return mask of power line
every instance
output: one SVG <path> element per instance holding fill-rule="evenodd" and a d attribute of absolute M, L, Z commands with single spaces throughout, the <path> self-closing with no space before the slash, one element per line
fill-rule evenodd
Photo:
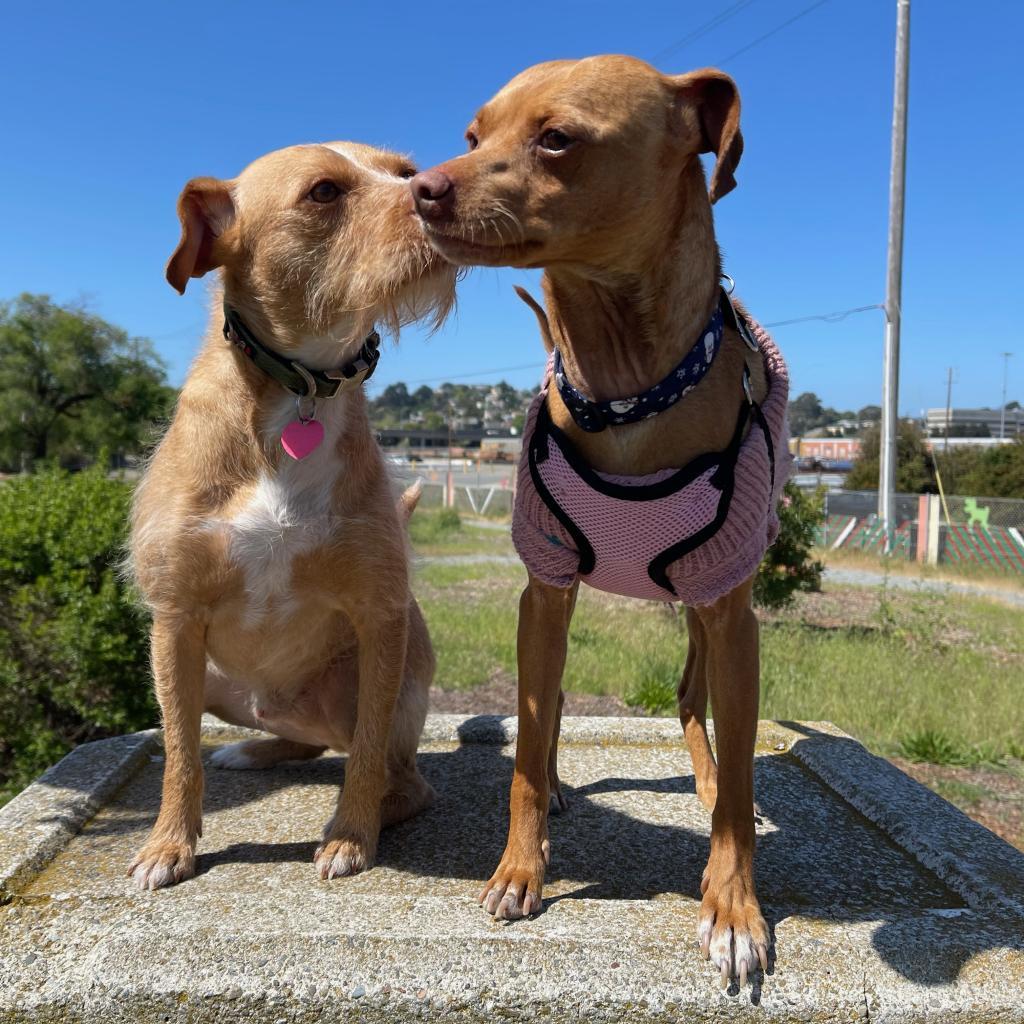
<path fill-rule="evenodd" d="M 730 7 L 696 28 L 691 33 L 672 43 L 653 56 L 652 61 L 656 63 L 678 51 L 714 29 L 756 0 L 739 0 Z"/>
<path fill-rule="evenodd" d="M 428 384 L 438 382 L 456 382 L 483 376 L 529 369 L 543 370 L 545 363 L 532 362 L 530 363 L 475 371 L 459 375 L 442 375 L 429 378 L 424 378 L 401 382 L 407 385 Z"/>
<path fill-rule="evenodd" d="M 850 315 L 862 312 L 879 309 L 885 309 L 884 304 L 872 304 L 831 313 L 812 315 L 764 324 L 764 328 L 769 328 L 785 326 L 806 322 L 818 320 L 830 323 L 840 322 Z"/>
<path fill-rule="evenodd" d="M 789 26 L 822 5 L 829 0 L 816 0 L 816 2 L 800 11 L 774 28 L 728 56 L 715 62 L 716 66 L 722 65 L 745 53 Z"/>
<path fill-rule="evenodd" d="M 407 386 L 440 382 L 457 382 L 470 379 L 504 373 L 530 369 L 541 370 L 545 364 L 537 362 L 480 370 L 458 375 L 441 375 L 433 377 L 416 379 L 404 382 Z M 834 312 L 811 315 L 763 324 L 764 328 L 773 328 L 813 321 L 832 323 L 840 322 L 850 315 L 876 309 L 885 309 L 883 304 L 872 304 Z M 388 386 L 371 384 L 368 389 L 376 387 L 381 388 Z"/>

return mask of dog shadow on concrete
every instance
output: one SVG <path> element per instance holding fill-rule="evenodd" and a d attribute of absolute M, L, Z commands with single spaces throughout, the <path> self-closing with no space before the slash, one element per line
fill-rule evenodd
<path fill-rule="evenodd" d="M 987 949 L 1014 943 L 1012 929 L 997 922 L 987 929 L 961 899 L 788 755 L 757 757 L 755 773 L 758 843 L 756 869 L 761 907 L 772 930 L 791 915 L 840 922 L 877 922 L 872 941 L 883 962 L 909 980 L 929 987 L 955 982 L 967 960 Z M 562 745 L 559 763 L 569 810 L 549 818 L 552 858 L 545 890 L 545 913 L 570 900 L 647 900 L 661 896 L 681 896 L 699 903 L 701 874 L 709 853 L 710 815 L 699 805 L 691 773 L 644 779 L 622 773 L 578 783 L 573 744 Z M 439 795 L 435 804 L 419 816 L 382 832 L 377 859 L 379 867 L 452 885 L 461 894 L 475 895 L 497 864 L 505 845 L 513 751 L 496 743 L 464 742 L 450 750 L 420 752 L 420 769 Z M 305 863 L 315 884 L 311 862 L 320 827 L 330 813 L 344 770 L 344 757 L 326 755 L 313 761 L 286 763 L 265 771 L 237 772 L 207 768 L 204 813 L 210 821 L 217 812 L 252 806 L 293 790 L 309 809 L 285 829 L 288 838 L 258 838 L 211 849 L 212 827 L 200 845 L 197 875 L 232 865 Z M 151 827 L 158 807 L 160 772 L 152 769 L 124 788 L 111 805 L 117 813 L 95 819 L 85 833 L 137 844 Z M 468 719 L 460 732 L 467 738 L 494 724 L 497 715 Z M 359 885 L 362 892 L 373 892 L 373 872 L 354 880 L 339 879 L 325 885 Z M 680 926 L 679 942 L 696 944 L 689 922 Z M 306 840 L 293 833 L 315 819 L 318 823 Z M 681 769 L 689 763 L 680 731 L 678 758 Z M 956 918 L 970 914 L 971 927 L 963 928 Z M 530 928 L 528 920 L 512 926 Z"/>

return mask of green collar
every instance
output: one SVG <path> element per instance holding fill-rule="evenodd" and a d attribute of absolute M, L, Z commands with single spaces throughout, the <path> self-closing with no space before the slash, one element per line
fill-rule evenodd
<path fill-rule="evenodd" d="M 362 384 L 372 375 L 378 362 L 380 338 L 376 331 L 370 332 L 353 360 L 333 370 L 323 371 L 308 368 L 296 360 L 290 360 L 267 347 L 258 341 L 237 312 L 224 303 L 225 322 L 223 332 L 225 337 L 261 370 L 299 398 L 331 398 L 343 388 Z"/>

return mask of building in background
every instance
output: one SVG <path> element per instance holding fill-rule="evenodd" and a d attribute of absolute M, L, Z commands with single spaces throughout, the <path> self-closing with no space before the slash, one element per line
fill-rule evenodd
<path fill-rule="evenodd" d="M 999 439 L 1001 419 L 1005 422 L 1005 437 L 1014 437 L 1024 432 L 1024 411 L 1019 407 L 1004 410 L 985 408 L 978 409 L 956 408 L 949 409 L 949 433 L 951 441 L 956 437 L 984 437 Z M 926 433 L 933 438 L 945 436 L 947 424 L 947 411 L 945 407 L 927 409 L 926 415 Z"/>

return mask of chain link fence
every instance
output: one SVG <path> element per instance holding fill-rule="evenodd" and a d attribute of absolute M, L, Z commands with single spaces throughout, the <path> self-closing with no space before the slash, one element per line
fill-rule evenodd
<path fill-rule="evenodd" d="M 973 564 L 1004 572 L 1024 575 L 1024 501 L 1011 499 L 953 496 L 898 494 L 895 499 L 894 557 L 934 563 Z M 885 536 L 877 511 L 878 494 L 872 491 L 834 491 L 825 496 L 825 519 L 818 533 L 818 543 L 826 548 L 859 550 L 881 554 L 884 550 Z"/>

